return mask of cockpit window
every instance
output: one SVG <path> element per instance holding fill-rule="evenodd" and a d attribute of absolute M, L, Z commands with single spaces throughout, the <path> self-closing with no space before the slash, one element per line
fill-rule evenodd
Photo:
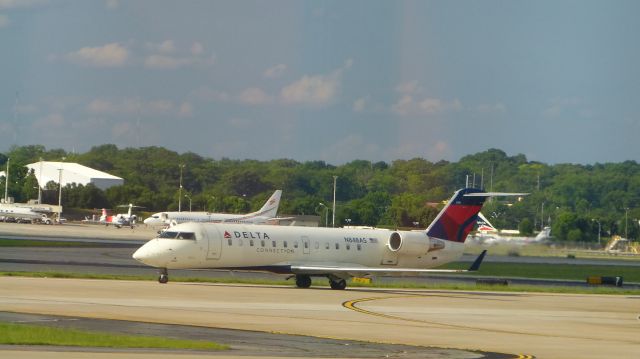
<path fill-rule="evenodd" d="M 191 232 L 179 232 L 177 239 L 182 239 L 195 240 L 195 233 Z"/>
<path fill-rule="evenodd" d="M 160 238 L 176 239 L 195 240 L 196 238 L 195 233 L 191 232 L 182 232 L 166 231 L 162 233 L 161 233 L 159 237 Z"/>
<path fill-rule="evenodd" d="M 174 239 L 177 237 L 178 233 L 179 232 L 165 231 L 160 234 L 159 238 L 169 238 Z"/>

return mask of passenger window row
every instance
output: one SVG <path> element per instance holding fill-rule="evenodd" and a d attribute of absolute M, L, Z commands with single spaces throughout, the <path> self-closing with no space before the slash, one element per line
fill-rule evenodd
<path fill-rule="evenodd" d="M 227 241 L 227 246 L 233 246 L 234 241 L 230 237 Z M 241 239 L 237 239 L 237 246 L 243 246 L 245 242 Z M 260 240 L 260 247 L 266 247 L 268 243 L 264 240 Z M 256 244 L 254 240 L 250 238 L 249 243 L 249 247 L 254 247 Z M 283 241 L 282 244 L 283 248 L 288 248 L 289 246 L 288 241 Z M 277 246 L 277 241 L 271 241 L 271 247 L 276 248 Z M 359 251 L 363 250 L 362 249 L 362 245 L 358 243 L 355 248 Z M 328 250 L 330 249 L 330 243 L 325 241 L 325 249 Z M 315 241 L 315 248 L 317 251 L 320 247 L 320 243 Z M 293 246 L 295 249 L 299 247 L 298 241 L 294 241 Z M 309 248 L 309 242 L 303 242 L 304 248 L 307 249 Z M 338 250 L 340 249 L 340 243 L 335 242 L 335 249 Z M 346 250 L 351 250 L 351 244 L 346 244 Z"/>

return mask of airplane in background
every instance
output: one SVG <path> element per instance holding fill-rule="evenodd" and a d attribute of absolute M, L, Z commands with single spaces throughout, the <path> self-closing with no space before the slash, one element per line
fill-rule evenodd
<path fill-rule="evenodd" d="M 137 219 L 137 215 L 133 214 L 132 213 L 133 208 L 141 208 L 140 206 L 136 206 L 132 204 L 126 205 L 121 205 L 117 207 L 128 207 L 128 211 L 125 215 L 125 213 L 113 215 L 108 215 L 107 210 L 103 207 L 101 216 L 99 219 L 99 223 L 104 224 L 107 226 L 111 224 L 119 228 L 123 226 L 131 226 L 132 229 L 136 223 Z"/>
<path fill-rule="evenodd" d="M 222 222 L 245 223 L 265 223 L 276 218 L 277 213 L 279 206 L 282 190 L 276 190 L 272 195 L 258 211 L 246 214 L 211 213 L 207 212 L 162 212 L 156 213 L 144 220 L 144 223 L 148 225 L 167 225 L 172 226 L 186 222 L 206 222 L 213 223 Z"/>
<path fill-rule="evenodd" d="M 298 227 L 220 223 L 187 223 L 176 225 L 145 244 L 133 254 L 133 258 L 147 265 L 159 268 L 160 274 L 158 279 L 160 283 L 168 283 L 168 269 L 204 269 L 259 270 L 294 275 L 297 287 L 306 288 L 311 286 L 311 277 L 327 277 L 332 289 L 345 289 L 347 279 L 355 276 L 378 275 L 414 275 L 423 273 L 462 272 L 466 270 L 432 269 L 461 258 L 467 236 L 474 226 L 479 212 L 488 197 L 524 194 L 487 193 L 477 189 L 465 188 L 457 191 L 425 231 L 404 231 L 377 229 Z M 468 270 L 477 270 L 487 251 L 483 251 Z"/>
<path fill-rule="evenodd" d="M 519 236 L 519 231 L 515 230 L 499 230 L 495 228 L 483 214 L 479 211 L 477 222 L 478 227 L 475 234 L 470 237 L 473 241 L 490 245 L 503 243 L 520 244 L 540 243 L 550 239 L 551 237 L 550 233 L 551 228 L 547 226 L 534 237 L 527 237 Z"/>
<path fill-rule="evenodd" d="M 5 222 L 8 218 L 13 218 L 16 220 L 20 220 L 25 219 L 34 222 L 39 221 L 46 224 L 51 224 L 52 220 L 48 218 L 46 214 L 33 209 L 33 208 L 25 206 L 18 206 L 14 204 L 10 204 L 0 203 L 0 217 L 4 217 L 3 218 Z"/>

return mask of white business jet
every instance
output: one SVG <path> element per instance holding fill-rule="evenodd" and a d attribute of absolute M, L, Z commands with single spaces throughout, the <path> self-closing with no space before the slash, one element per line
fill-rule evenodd
<path fill-rule="evenodd" d="M 143 263 L 160 269 L 159 283 L 168 282 L 168 269 L 204 269 L 257 270 L 294 274 L 297 287 L 306 288 L 311 285 L 311 277 L 328 277 L 332 289 L 344 289 L 349 277 L 371 275 L 406 275 L 436 272 L 462 272 L 466 270 L 430 269 L 461 258 L 465 240 L 475 224 L 478 214 L 487 197 L 524 194 L 485 193 L 478 189 L 466 188 L 457 191 L 431 224 L 425 231 L 404 231 L 372 229 L 300 227 L 217 223 L 187 223 L 176 225 L 145 244 L 133 254 L 133 258 Z M 468 270 L 477 270 L 486 252 L 486 250 L 478 258 Z"/>
<path fill-rule="evenodd" d="M 156 213 L 144 220 L 144 223 L 148 225 L 174 225 L 186 222 L 205 222 L 214 223 L 221 222 L 244 223 L 265 223 L 275 218 L 277 214 L 278 209 L 282 192 L 281 190 L 276 190 L 272 195 L 258 211 L 246 214 L 213 213 L 205 212 L 162 212 Z"/>

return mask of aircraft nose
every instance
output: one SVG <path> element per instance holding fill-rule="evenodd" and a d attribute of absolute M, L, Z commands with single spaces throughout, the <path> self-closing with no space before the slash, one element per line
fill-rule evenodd
<path fill-rule="evenodd" d="M 156 240 L 151 240 L 145 244 L 133 253 L 132 257 L 136 260 L 140 262 L 148 265 L 153 266 L 158 256 L 158 250 Z"/>

